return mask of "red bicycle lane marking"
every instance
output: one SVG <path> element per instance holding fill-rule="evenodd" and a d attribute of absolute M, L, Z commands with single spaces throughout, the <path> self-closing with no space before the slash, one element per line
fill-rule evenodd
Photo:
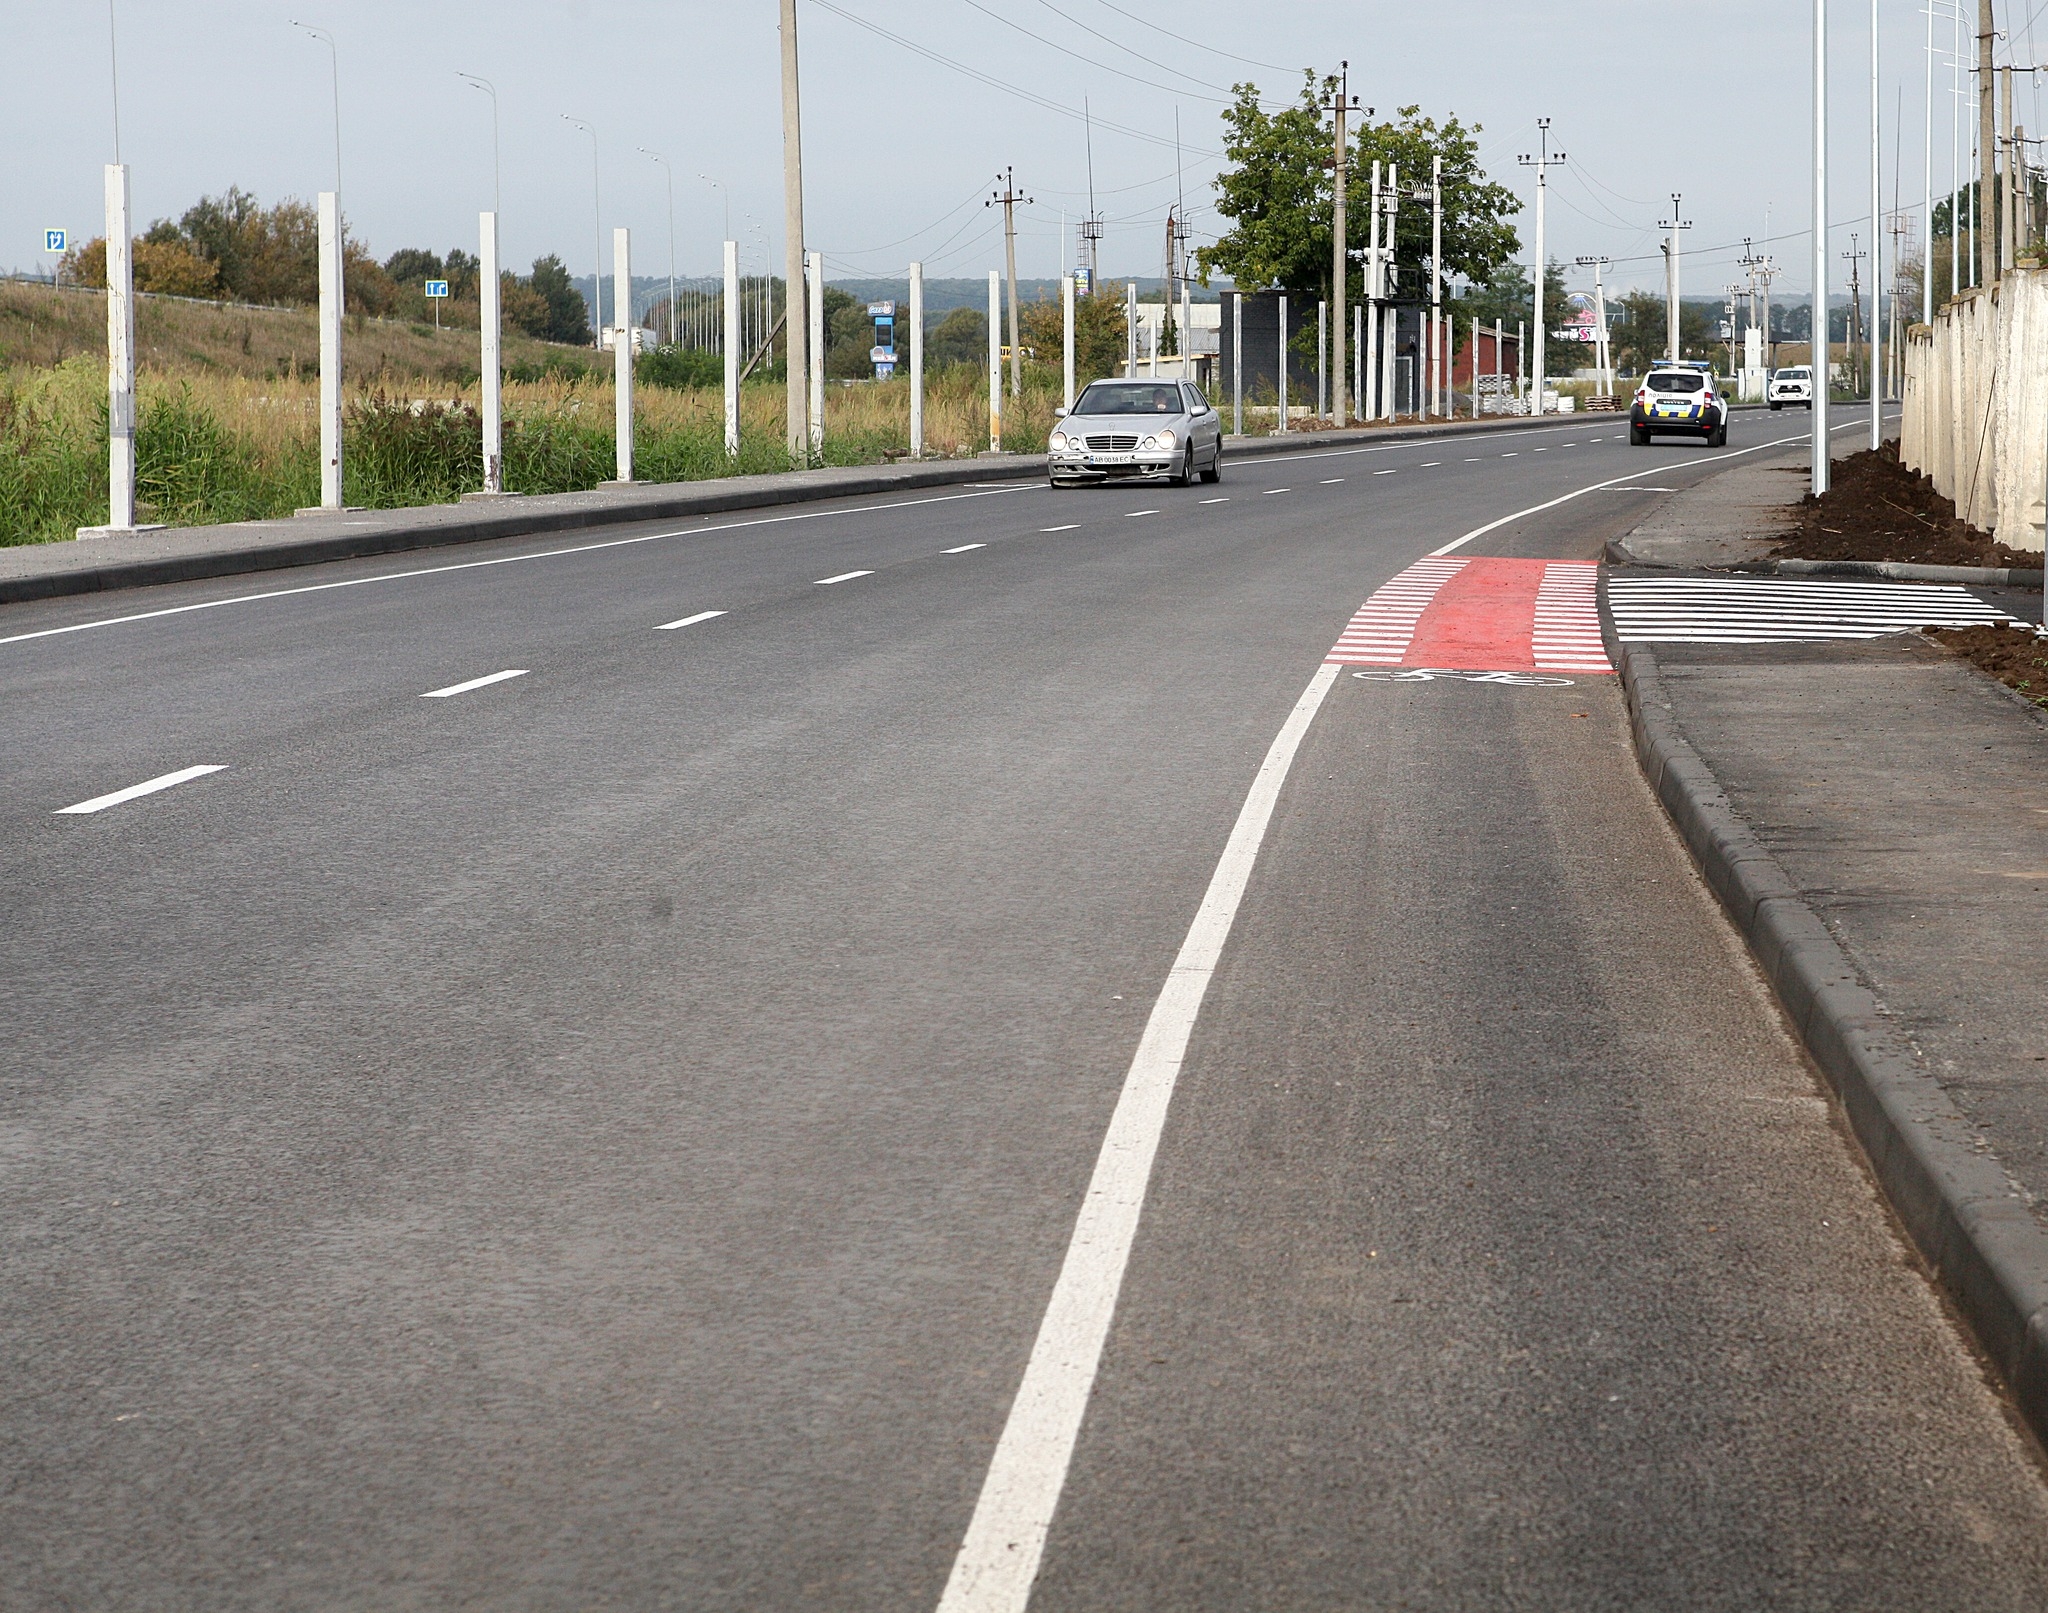
<path fill-rule="evenodd" d="M 1378 589 L 1354 617 L 1326 660 L 1348 664 L 1507 672 L 1561 671 L 1612 673 L 1599 633 L 1596 563 L 1469 556 L 1460 567 L 1432 558 L 1409 568 Z"/>

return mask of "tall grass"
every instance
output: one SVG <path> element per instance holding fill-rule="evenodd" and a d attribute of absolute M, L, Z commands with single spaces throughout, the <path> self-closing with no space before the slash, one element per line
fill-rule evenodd
<path fill-rule="evenodd" d="M 142 518 L 183 526 L 278 516 L 319 501 L 317 381 L 145 372 L 139 382 L 138 497 Z M 47 543 L 107 519 L 107 416 L 103 365 L 91 356 L 48 367 L 0 371 L 0 544 Z M 476 387 L 424 381 L 407 385 L 386 379 L 350 398 L 343 427 L 348 501 L 386 509 L 447 502 L 480 484 L 481 434 Z M 636 478 L 654 483 L 787 470 L 782 386 L 764 382 L 741 389 L 741 452 L 730 459 L 723 450 L 723 395 L 717 390 L 636 389 Z M 509 491 L 540 493 L 587 489 L 615 474 L 614 399 L 610 381 L 559 375 L 505 385 L 505 472 Z M 837 466 L 876 463 L 908 450 L 909 382 L 898 380 L 827 389 L 824 461 Z M 963 366 L 927 377 L 925 413 L 927 456 L 971 455 L 988 444 L 985 381 L 979 370 Z M 1004 447 L 1013 451 L 1042 452 L 1058 398 L 1058 374 L 1027 371 L 1024 397 L 1004 401 Z"/>

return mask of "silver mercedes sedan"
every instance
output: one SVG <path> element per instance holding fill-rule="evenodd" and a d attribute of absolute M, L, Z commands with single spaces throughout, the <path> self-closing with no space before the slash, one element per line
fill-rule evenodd
<path fill-rule="evenodd" d="M 1048 471 L 1054 488 L 1124 479 L 1163 477 L 1180 487 L 1196 479 L 1211 483 L 1221 480 L 1221 418 L 1196 386 L 1176 379 L 1118 379 L 1096 381 L 1086 388 L 1071 411 L 1058 411 L 1059 424 L 1048 439 Z"/>

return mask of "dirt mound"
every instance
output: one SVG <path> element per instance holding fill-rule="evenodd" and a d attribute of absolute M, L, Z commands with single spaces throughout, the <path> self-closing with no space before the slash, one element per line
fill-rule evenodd
<path fill-rule="evenodd" d="M 1998 626 L 1981 626 L 1958 629 L 1933 629 L 1926 632 L 1928 637 L 1967 660 L 2038 705 L 2048 706 L 2048 641 L 2037 637 L 2033 632 Z"/>
<path fill-rule="evenodd" d="M 1929 480 L 1906 469 L 1899 460 L 1895 443 L 1888 443 L 1876 453 L 1866 450 L 1835 462 L 1831 489 L 1818 501 L 1809 494 L 1794 508 L 1792 524 L 1776 553 L 1779 557 L 1818 560 L 1892 561 L 1925 564 L 1994 567 L 2037 567 L 2042 563 L 2039 554 L 2013 550 L 1956 517 L 1952 502 L 1938 494 Z"/>

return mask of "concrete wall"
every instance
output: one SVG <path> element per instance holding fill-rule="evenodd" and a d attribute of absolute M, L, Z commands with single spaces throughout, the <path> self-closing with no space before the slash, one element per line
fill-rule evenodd
<path fill-rule="evenodd" d="M 2048 481 L 2048 269 L 2015 269 L 1989 290 L 1966 290 L 1937 314 L 1933 327 L 1914 327 L 1908 338 L 1901 454 L 1904 464 L 1930 478 L 1938 492 L 1954 501 L 1959 515 L 2014 549 L 2043 551 L 2044 481 Z"/>

